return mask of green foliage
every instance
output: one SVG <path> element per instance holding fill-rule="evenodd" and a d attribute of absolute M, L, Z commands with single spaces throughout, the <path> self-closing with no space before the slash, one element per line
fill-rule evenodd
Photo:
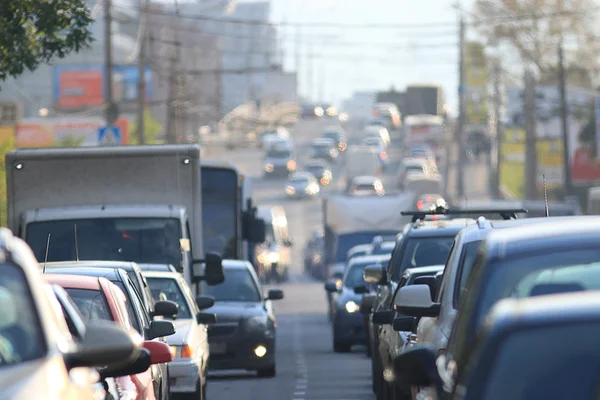
<path fill-rule="evenodd" d="M 5 154 L 15 149 L 15 138 L 10 138 L 12 139 L 7 140 L 0 144 L 0 226 L 7 226 L 7 200 L 6 175 Z"/>
<path fill-rule="evenodd" d="M 79 137 L 71 135 L 69 135 L 55 142 L 54 147 L 64 148 L 67 147 L 80 147 L 83 143 L 85 139 L 84 137 Z"/>
<path fill-rule="evenodd" d="M 33 71 L 42 63 L 48 63 L 57 57 L 62 58 L 73 51 L 77 52 L 82 49 L 88 47 L 93 40 L 89 27 L 92 21 L 90 11 L 82 0 L 3 0 L 0 6 L 0 81 L 21 75 L 26 69 Z"/>
<path fill-rule="evenodd" d="M 159 142 L 157 138 L 158 134 L 162 131 L 162 127 L 160 123 L 156 120 L 149 109 L 144 110 L 144 120 L 145 140 L 146 144 L 158 144 Z M 134 122 L 131 126 L 129 137 L 129 143 L 133 145 L 139 144 L 139 140 L 137 132 L 137 124 Z"/>

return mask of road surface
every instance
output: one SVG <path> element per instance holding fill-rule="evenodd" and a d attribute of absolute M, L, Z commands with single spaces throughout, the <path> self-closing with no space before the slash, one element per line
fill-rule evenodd
<path fill-rule="evenodd" d="M 251 373 L 224 372 L 212 373 L 209 381 L 207 395 L 208 399 L 230 400 L 247 399 L 274 400 L 360 400 L 376 399 L 371 390 L 370 362 L 362 348 L 355 348 L 352 353 L 342 354 L 333 352 L 331 328 L 326 316 L 326 297 L 322 282 L 318 282 L 303 273 L 302 250 L 306 242 L 322 224 L 321 199 L 289 200 L 285 198 L 284 180 L 262 180 L 262 152 L 254 147 L 231 150 L 216 147 L 204 150 L 207 158 L 226 160 L 237 165 L 242 172 L 253 178 L 254 200 L 257 205 L 282 205 L 286 211 L 291 238 L 294 244 L 292 250 L 293 264 L 290 271 L 290 281 L 278 286 L 285 291 L 285 299 L 275 304 L 278 325 L 277 340 L 277 376 L 273 378 L 257 378 Z M 322 130 L 331 121 L 309 120 L 300 122 L 291 131 L 297 145 L 298 165 L 300 169 L 308 158 L 310 141 L 321 134 Z M 324 189 L 323 194 L 340 191 L 343 167 L 333 166 L 334 184 Z M 467 172 L 472 178 L 486 175 L 479 172 L 480 166 L 473 164 L 467 167 Z M 487 184 L 467 179 L 468 191 L 475 192 L 474 186 Z M 393 184 L 393 175 L 388 175 L 384 180 L 384 186 Z M 349 142 L 357 142 L 356 133 L 350 132 Z M 391 152 L 392 161 L 398 161 L 400 156 Z"/>

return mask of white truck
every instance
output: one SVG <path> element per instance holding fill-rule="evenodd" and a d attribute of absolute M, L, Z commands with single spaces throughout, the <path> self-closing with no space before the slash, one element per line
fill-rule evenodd
<path fill-rule="evenodd" d="M 414 209 L 414 193 L 405 193 L 397 195 L 375 196 L 363 197 L 340 195 L 330 196 L 323 199 L 323 214 L 325 238 L 325 258 L 329 275 L 335 277 L 340 277 L 345 269 L 346 257 L 349 250 L 356 245 L 371 243 L 375 236 L 390 236 L 401 232 L 406 222 L 411 221 L 401 215 L 402 211 Z"/>
<path fill-rule="evenodd" d="M 200 162 L 200 149 L 198 145 L 161 145 L 157 146 L 125 146 L 86 148 L 61 148 L 16 150 L 6 155 L 8 214 L 8 227 L 31 246 L 38 261 L 99 260 L 133 261 L 143 264 L 172 264 L 199 293 L 199 281 L 204 280 L 209 284 L 218 284 L 224 279 L 220 255 L 210 252 L 202 260 L 203 249 Z"/>
<path fill-rule="evenodd" d="M 377 151 L 371 147 L 367 146 L 350 146 L 347 151 L 345 166 L 345 186 L 347 191 L 349 189 L 353 179 L 358 176 L 373 176 L 379 178 L 381 177 L 381 163 L 379 160 Z"/>

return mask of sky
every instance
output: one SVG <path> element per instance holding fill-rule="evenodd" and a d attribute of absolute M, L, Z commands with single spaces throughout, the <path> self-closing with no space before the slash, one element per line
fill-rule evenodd
<path fill-rule="evenodd" d="M 314 99 L 324 97 L 325 101 L 337 103 L 350 96 L 355 91 L 388 89 L 392 86 L 399 90 L 412 83 L 426 83 L 441 84 L 444 88 L 447 102 L 452 110 L 456 110 L 458 78 L 458 15 L 451 2 L 443 0 L 272 0 L 272 21 L 277 23 L 302 24 L 301 28 L 286 26 L 279 28 L 283 37 L 285 52 L 284 66 L 289 70 L 295 69 L 295 44 L 300 42 L 300 71 L 299 78 L 300 94 Z M 314 23 L 354 25 L 354 27 L 305 26 Z M 312 68 L 308 67 L 309 59 L 305 56 L 312 53 L 320 56 L 313 59 Z M 468 7 L 472 1 L 463 0 L 462 7 Z M 355 25 L 370 25 L 363 28 Z"/>

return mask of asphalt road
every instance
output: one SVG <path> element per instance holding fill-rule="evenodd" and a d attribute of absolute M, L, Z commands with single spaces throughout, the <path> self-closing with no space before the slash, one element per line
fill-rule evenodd
<path fill-rule="evenodd" d="M 257 378 L 252 373 L 220 372 L 211 374 L 207 394 L 208 399 L 230 400 L 247 399 L 274 400 L 352 400 L 375 399 L 370 386 L 370 362 L 362 348 L 355 348 L 352 353 L 343 354 L 333 353 L 331 329 L 326 316 L 326 297 L 322 282 L 318 282 L 303 273 L 302 250 L 307 240 L 322 224 L 321 202 L 319 198 L 303 200 L 287 200 L 284 192 L 285 180 L 262 180 L 262 152 L 252 146 L 231 150 L 216 147 L 204 149 L 205 157 L 230 161 L 238 166 L 241 171 L 253 179 L 253 193 L 255 203 L 261 205 L 282 205 L 286 211 L 291 238 L 293 242 L 292 255 L 294 262 L 290 271 L 290 281 L 279 286 L 285 293 L 285 299 L 275 304 L 278 325 L 277 338 L 277 376 L 273 378 Z M 308 159 L 310 141 L 319 136 L 325 126 L 336 122 L 317 120 L 299 121 L 291 131 L 296 143 L 299 170 Z M 480 192 L 481 187 L 487 187 L 480 164 L 468 165 L 465 173 L 472 179 L 467 180 L 467 192 Z M 323 195 L 341 190 L 342 165 L 333 165 L 334 183 L 322 191 Z M 392 172 L 384 178 L 384 187 L 393 183 Z M 389 151 L 393 162 L 399 161 L 399 154 Z M 349 131 L 351 144 L 357 140 L 356 135 Z"/>

